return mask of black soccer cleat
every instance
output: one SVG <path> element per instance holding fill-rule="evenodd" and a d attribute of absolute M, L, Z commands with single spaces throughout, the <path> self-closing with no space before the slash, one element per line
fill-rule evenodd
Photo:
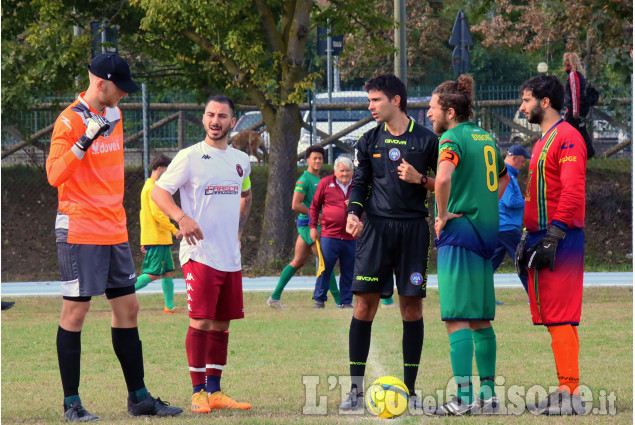
<path fill-rule="evenodd" d="M 84 408 L 79 400 L 76 400 L 71 403 L 70 407 L 67 407 L 64 403 L 64 407 L 65 411 L 64 414 L 66 422 L 90 422 L 99 420 L 99 417 L 90 413 Z"/>
<path fill-rule="evenodd" d="M 458 416 L 469 415 L 473 413 L 474 404 L 468 404 L 461 401 L 461 399 L 456 396 L 452 396 L 454 397 L 448 402 L 433 409 L 425 410 L 425 413 L 429 415 L 444 416 Z"/>
<path fill-rule="evenodd" d="M 16 302 L 5 301 L 1 301 L 1 310 L 7 310 L 13 307 L 15 303 Z"/>
<path fill-rule="evenodd" d="M 355 410 L 360 408 L 363 409 L 364 405 L 364 396 L 363 392 L 357 392 L 355 388 L 351 392 L 347 393 L 346 399 L 340 404 L 339 409 L 344 411 L 348 411 Z"/>
<path fill-rule="evenodd" d="M 148 396 L 142 401 L 138 403 L 133 403 L 129 397 L 128 400 L 128 413 L 133 416 L 176 416 L 184 412 L 181 408 L 174 406 L 170 406 L 170 404 L 161 400 L 160 398 L 153 398 L 149 393 Z"/>

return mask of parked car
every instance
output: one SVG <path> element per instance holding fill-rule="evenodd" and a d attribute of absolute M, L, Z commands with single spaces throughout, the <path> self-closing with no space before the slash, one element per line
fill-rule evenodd
<path fill-rule="evenodd" d="M 513 122 L 522 126 L 534 133 L 539 134 L 541 133 L 541 127 L 537 124 L 533 124 L 529 123 L 523 112 L 517 110 L 513 118 Z M 525 140 L 528 135 L 517 130 L 512 128 L 512 131 L 510 137 L 510 144 L 519 144 Z"/>
<path fill-rule="evenodd" d="M 314 118 L 311 114 L 311 111 L 306 111 L 303 115 L 303 120 L 311 126 L 315 120 L 316 128 L 328 134 L 333 134 L 337 133 L 351 126 L 357 122 L 369 116 L 368 109 L 331 110 L 331 132 L 329 133 L 328 116 L 329 111 L 325 110 L 316 110 Z M 364 91 L 343 91 L 331 93 L 331 103 L 368 103 L 368 94 Z M 376 126 L 376 122 L 372 121 L 340 138 L 340 141 L 353 147 L 360 135 Z M 312 136 L 309 130 L 302 128 L 298 145 L 298 153 L 306 150 L 310 145 L 319 143 L 322 139 L 318 134 L 312 141 Z M 317 93 L 315 96 L 315 103 L 320 104 L 329 103 L 328 97 L 328 93 Z M 335 151 L 336 156 L 344 152 L 337 147 Z"/>
<path fill-rule="evenodd" d="M 608 121 L 601 119 L 593 119 L 593 140 L 604 143 L 609 143 L 613 141 L 616 143 L 620 143 L 624 141 L 628 138 L 628 134 L 612 126 Z M 541 134 L 541 127 L 537 124 L 530 124 L 522 112 L 518 110 L 515 115 L 513 121 L 518 124 L 537 134 Z M 514 129 L 512 131 L 510 138 L 511 144 L 519 144 L 528 136 Z"/>
<path fill-rule="evenodd" d="M 370 116 L 367 106 L 361 109 L 331 110 L 331 132 L 329 133 L 328 118 L 328 110 L 316 110 L 316 128 L 328 134 L 334 134 L 339 132 Z M 368 106 L 368 93 L 364 91 L 345 91 L 331 93 L 331 103 L 363 103 Z M 377 125 L 374 120 L 343 136 L 338 140 L 353 147 L 362 134 L 372 129 Z M 432 130 L 432 123 L 427 117 L 427 108 L 408 109 L 408 115 L 420 124 Z M 305 151 L 311 144 L 321 143 L 322 139 L 318 134 L 312 141 L 310 131 L 302 128 L 297 152 Z M 319 93 L 315 95 L 315 102 L 321 104 L 328 103 L 328 93 Z M 312 126 L 314 120 L 308 110 L 303 117 L 304 121 Z M 425 102 L 430 100 L 430 96 L 410 98 L 410 102 Z M 336 157 L 345 151 L 336 147 L 334 152 Z"/>

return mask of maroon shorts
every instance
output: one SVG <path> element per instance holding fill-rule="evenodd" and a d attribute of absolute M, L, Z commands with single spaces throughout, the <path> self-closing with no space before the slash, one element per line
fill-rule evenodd
<path fill-rule="evenodd" d="M 226 272 L 217 270 L 204 264 L 190 260 L 181 267 L 185 277 L 189 316 L 194 319 L 227 320 L 244 319 L 242 281 L 242 271 Z"/>

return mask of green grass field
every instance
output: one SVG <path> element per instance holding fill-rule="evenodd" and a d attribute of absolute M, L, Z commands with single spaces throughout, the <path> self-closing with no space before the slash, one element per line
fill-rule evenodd
<path fill-rule="evenodd" d="M 95 298 L 83 331 L 82 376 L 80 390 L 84 406 L 104 423 L 135 424 L 141 423 L 190 424 L 205 423 L 261 424 L 378 423 L 382 420 L 367 413 L 363 416 L 339 415 L 337 407 L 349 385 L 340 385 L 339 377 L 348 374 L 348 331 L 352 310 L 338 310 L 329 302 L 325 310 L 313 310 L 309 292 L 290 292 L 283 295 L 289 311 L 272 310 L 265 305 L 266 293 L 245 293 L 245 319 L 234 322 L 230 330 L 229 361 L 223 373 L 223 389 L 238 400 L 252 402 L 253 408 L 248 411 L 222 411 L 203 416 L 190 413 L 191 389 L 184 344 L 188 320 L 186 314 L 163 315 L 161 295 L 141 296 L 140 332 L 144 350 L 146 383 L 151 393 L 185 409 L 184 415 L 173 419 L 130 418 L 126 412 L 126 386 L 110 340 L 109 307 L 104 297 Z M 633 321 L 632 288 L 592 288 L 585 290 L 582 325 L 579 330 L 581 347 L 580 359 L 581 383 L 591 389 L 594 398 L 593 407 L 599 407 L 602 393 L 608 410 L 613 395 L 616 416 L 593 414 L 584 417 L 564 418 L 535 417 L 525 412 L 522 416 L 473 417 L 440 419 L 406 414 L 391 423 L 494 423 L 517 424 L 534 423 L 629 424 L 633 423 Z M 3 424 L 62 423 L 62 392 L 56 356 L 55 337 L 62 300 L 54 298 L 19 298 L 14 309 L 2 312 L 2 382 L 1 419 Z M 512 404 L 504 399 L 511 386 L 557 385 L 549 334 L 544 328 L 531 325 L 528 307 L 523 289 L 497 291 L 497 298 L 507 304 L 498 308 L 494 324 L 498 342 L 498 383 L 504 380 L 504 389 L 498 391 L 504 406 Z M 455 391 L 451 376 L 448 337 L 439 316 L 438 293 L 432 289 L 424 303 L 425 339 L 417 386 L 424 396 L 435 396 L 437 390 Z M 398 309 L 379 309 L 375 320 L 366 384 L 383 375 L 402 377 L 401 342 L 402 325 Z M 303 406 L 319 405 L 327 414 L 303 415 Z M 177 305 L 185 306 L 184 294 L 176 297 Z M 307 383 L 320 381 L 318 385 L 303 385 Z"/>

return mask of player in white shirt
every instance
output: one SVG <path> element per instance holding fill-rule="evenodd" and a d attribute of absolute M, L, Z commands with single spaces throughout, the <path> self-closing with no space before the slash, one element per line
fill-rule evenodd
<path fill-rule="evenodd" d="M 250 409 L 250 404 L 236 402 L 220 391 L 220 380 L 223 366 L 227 363 L 228 330 L 230 321 L 244 317 L 240 252 L 240 239 L 251 205 L 252 196 L 249 176 L 251 169 L 248 155 L 228 146 L 228 134 L 235 124 L 234 104 L 228 97 L 217 95 L 208 100 L 202 122 L 206 132 L 205 140 L 179 152 L 156 184 L 151 196 L 153 201 L 168 215 L 176 221 L 183 235 L 180 250 L 180 260 L 185 278 L 190 322 L 186 338 L 186 350 L 193 387 L 192 412 L 208 413 L 213 409 Z M 180 191 L 181 208 L 174 202 L 173 193 Z"/>

